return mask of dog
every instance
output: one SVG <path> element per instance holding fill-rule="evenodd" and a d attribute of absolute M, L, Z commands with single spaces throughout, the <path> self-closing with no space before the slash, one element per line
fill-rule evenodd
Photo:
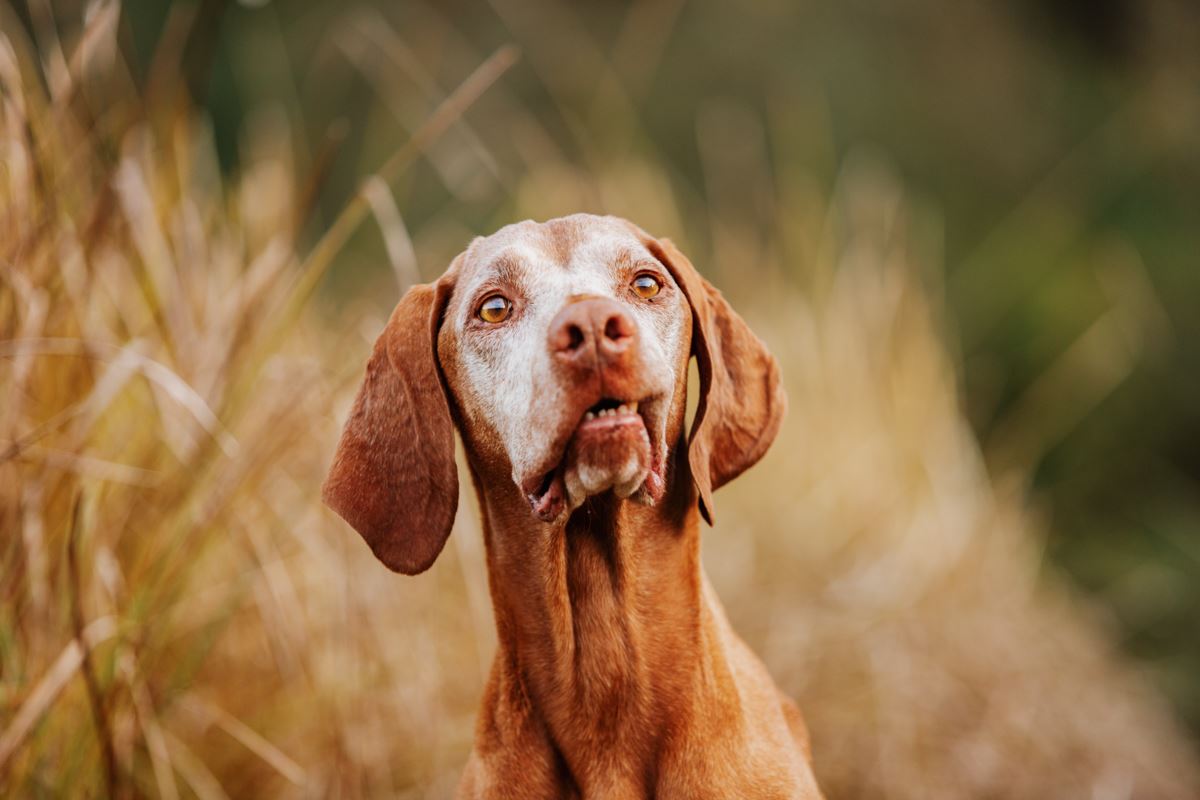
<path fill-rule="evenodd" d="M 700 563 L 699 519 L 713 522 L 713 492 L 759 461 L 775 437 L 787 408 L 777 363 L 761 341 L 674 245 L 616 217 L 575 215 L 539 223 L 525 220 L 473 241 L 436 283 L 414 286 L 402 297 L 377 341 L 322 491 L 325 502 L 361 534 L 380 561 L 410 576 L 430 568 L 450 534 L 459 496 L 453 432 L 459 431 L 481 511 L 498 646 L 477 722 L 474 745 L 458 790 L 461 798 L 681 798 L 819 798 L 805 723 L 795 704 L 777 689 L 763 664 L 734 633 Z M 698 363 L 699 397 L 689 435 L 684 431 L 690 357 Z"/>

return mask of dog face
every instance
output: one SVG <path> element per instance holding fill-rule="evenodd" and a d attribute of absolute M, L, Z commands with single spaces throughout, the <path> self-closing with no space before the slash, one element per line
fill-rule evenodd
<path fill-rule="evenodd" d="M 538 524 L 559 524 L 588 497 L 605 492 L 654 505 L 666 491 L 671 448 L 682 442 L 688 357 L 696 356 L 702 389 L 685 460 L 705 518 L 712 522 L 711 492 L 759 460 L 774 437 L 786 406 L 775 360 L 721 296 L 668 240 L 658 240 L 618 218 L 577 215 L 543 223 L 521 222 L 472 243 L 435 285 L 414 286 L 398 305 L 376 346 L 324 489 L 325 501 L 352 524 L 389 568 L 412 574 L 428 568 L 445 542 L 457 502 L 457 478 L 453 458 L 453 422 L 456 418 L 475 470 L 485 485 L 512 480 Z"/>
<path fill-rule="evenodd" d="M 627 224 L 615 219 L 579 215 L 544 223 L 522 222 L 475 241 L 459 260 L 453 296 L 445 312 L 436 351 L 458 410 L 468 447 L 486 461 L 507 471 L 539 519 L 550 523 L 579 505 L 589 496 L 608 491 L 646 503 L 656 502 L 664 492 L 667 443 L 679 435 L 691 331 L 691 312 L 686 300 L 668 271 Z"/>

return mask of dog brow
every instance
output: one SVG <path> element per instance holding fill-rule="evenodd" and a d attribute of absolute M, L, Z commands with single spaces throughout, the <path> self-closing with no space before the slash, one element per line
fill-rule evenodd
<path fill-rule="evenodd" d="M 500 254 L 489 264 L 485 271 L 493 281 L 504 284 L 519 285 L 524 281 L 528 271 L 525 260 L 515 253 L 508 251 Z"/>
<path fill-rule="evenodd" d="M 645 254 L 641 254 L 627 247 L 621 247 L 615 255 L 613 261 L 614 266 L 622 268 L 630 268 L 653 260 Z"/>

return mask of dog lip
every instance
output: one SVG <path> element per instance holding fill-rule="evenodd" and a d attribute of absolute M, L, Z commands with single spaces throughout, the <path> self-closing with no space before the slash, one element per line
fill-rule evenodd
<path fill-rule="evenodd" d="M 562 466 L 560 465 L 552 471 L 546 474 L 535 490 L 526 493 L 533 514 L 542 521 L 548 523 L 556 519 L 565 507 L 566 492 Z"/>
<path fill-rule="evenodd" d="M 549 489 L 555 473 L 558 469 L 558 462 L 553 466 L 546 470 L 533 474 L 519 483 L 519 487 L 522 493 L 531 499 L 535 497 L 540 497 Z"/>
<path fill-rule="evenodd" d="M 608 429 L 614 429 L 630 424 L 637 423 L 644 427 L 648 434 L 653 430 L 652 421 L 646 414 L 654 408 L 654 402 L 659 396 L 651 395 L 638 400 L 622 400 L 609 397 L 603 397 L 584 411 L 564 443 L 559 459 L 564 458 L 569 443 L 577 434 Z"/>
<path fill-rule="evenodd" d="M 586 432 L 616 428 L 628 425 L 639 424 L 645 427 L 645 420 L 635 412 L 619 412 L 602 415 L 592 415 L 590 411 L 576 428 L 573 434 L 572 438 Z"/>
<path fill-rule="evenodd" d="M 639 406 L 639 401 L 623 402 L 605 399 L 592 406 L 585 413 L 582 421 L 577 427 L 581 427 L 595 419 L 603 419 L 607 417 L 636 417 Z"/>

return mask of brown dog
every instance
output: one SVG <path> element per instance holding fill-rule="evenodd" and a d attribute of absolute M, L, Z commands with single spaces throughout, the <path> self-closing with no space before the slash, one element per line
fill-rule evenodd
<path fill-rule="evenodd" d="M 818 798 L 802 716 L 730 627 L 700 565 L 699 516 L 713 522 L 712 492 L 760 460 L 776 434 L 786 407 L 776 362 L 742 320 L 672 244 L 617 218 L 577 215 L 543 223 L 521 222 L 472 243 L 435 284 L 415 286 L 401 299 L 376 345 L 324 489 L 325 501 L 359 531 L 384 565 L 410 575 L 430 567 L 450 533 L 458 492 L 452 431 L 458 426 L 480 504 L 499 645 L 477 724 L 475 746 L 458 793 L 466 798 Z M 690 437 L 683 443 L 689 355 L 697 357 L 701 393 Z"/>

